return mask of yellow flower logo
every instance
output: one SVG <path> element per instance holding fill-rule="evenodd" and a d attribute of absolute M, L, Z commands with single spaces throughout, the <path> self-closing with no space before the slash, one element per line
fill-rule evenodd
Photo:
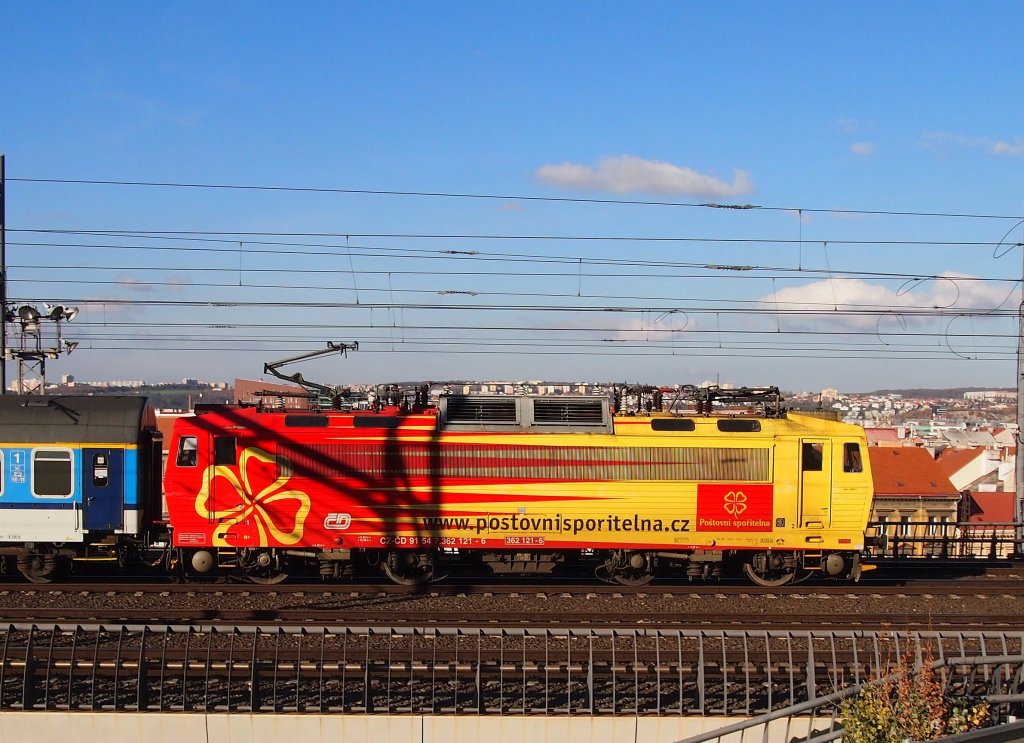
<path fill-rule="evenodd" d="M 747 508 L 747 496 L 741 491 L 729 491 L 724 497 L 724 503 L 723 507 L 725 511 L 734 517 L 741 515 Z"/>
<path fill-rule="evenodd" d="M 273 456 L 260 448 L 247 448 L 242 451 L 237 471 L 228 465 L 210 465 L 203 474 L 203 484 L 196 497 L 196 510 L 200 517 L 229 526 L 243 525 L 242 531 L 232 529 L 232 539 L 227 538 L 228 530 L 215 529 L 213 544 L 217 546 L 270 546 L 268 534 L 281 545 L 294 545 L 303 538 L 304 524 L 310 510 L 310 498 L 306 492 L 285 488 L 292 475 L 291 464 L 286 458 Z M 253 486 L 253 481 L 264 479 L 266 471 L 273 472 L 276 466 L 277 478 L 258 491 Z M 258 535 L 258 544 L 247 538 L 241 538 L 246 526 L 255 524 Z M 226 482 L 216 486 L 214 501 L 211 509 L 211 494 L 218 478 Z M 277 520 L 291 520 L 290 527 L 287 522 L 280 526 Z"/>

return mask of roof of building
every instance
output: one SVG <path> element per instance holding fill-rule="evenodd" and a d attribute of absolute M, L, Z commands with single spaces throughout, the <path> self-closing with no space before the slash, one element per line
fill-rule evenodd
<path fill-rule="evenodd" d="M 939 467 L 938 464 L 926 450 L 914 447 L 890 448 L 868 447 L 875 491 L 876 495 L 891 497 L 957 497 L 959 493 Z"/>
<path fill-rule="evenodd" d="M 966 510 L 967 520 L 974 523 L 1006 523 L 1014 521 L 1014 502 L 1015 494 L 1011 492 L 998 491 L 994 492 L 970 492 L 965 506 Z"/>
<path fill-rule="evenodd" d="M 955 429 L 949 429 L 942 432 L 942 437 L 954 445 L 965 446 L 974 446 L 993 447 L 996 445 L 996 441 L 992 434 L 988 432 L 978 431 L 966 431 Z"/>
<path fill-rule="evenodd" d="M 169 447 L 175 421 L 179 418 L 192 415 L 192 413 L 177 412 L 171 413 L 159 412 L 156 416 L 156 424 L 163 437 L 162 449 L 167 451 Z"/>
<path fill-rule="evenodd" d="M 1015 445 L 1016 441 L 1015 432 L 1005 428 L 993 429 L 992 434 L 997 444 L 1003 446 L 1011 447 Z"/>
<path fill-rule="evenodd" d="M 236 378 L 234 386 L 234 403 L 257 404 L 262 398 L 259 392 L 269 392 L 274 393 L 283 399 L 285 408 L 308 409 L 309 392 L 302 387 L 258 380 L 251 380 Z"/>
<path fill-rule="evenodd" d="M 941 470 L 946 477 L 951 477 L 962 469 L 975 459 L 984 454 L 984 449 L 980 448 L 968 448 L 964 449 L 948 448 L 940 451 L 937 461 Z"/>
<path fill-rule="evenodd" d="M 866 428 L 865 432 L 867 439 L 869 445 L 884 441 L 899 441 L 899 432 L 894 428 Z"/>

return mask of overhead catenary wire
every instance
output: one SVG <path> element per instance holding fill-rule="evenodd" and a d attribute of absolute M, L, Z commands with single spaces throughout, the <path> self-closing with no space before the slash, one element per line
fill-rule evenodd
<path fill-rule="evenodd" d="M 977 338 L 972 360 L 1005 357 L 999 339 L 1016 337 L 995 327 L 1017 313 L 979 299 L 994 294 L 983 289 L 964 295 L 966 307 L 954 307 L 963 288 L 1009 284 L 1009 298 L 1020 278 L 845 269 L 831 261 L 828 249 L 878 246 L 962 249 L 1011 247 L 1004 240 L 848 239 L 839 233 L 808 241 L 802 232 L 805 213 L 1022 220 L 1016 215 L 923 211 L 794 208 L 763 205 L 404 191 L 220 184 L 25 178 L 25 183 L 311 192 L 367 195 L 522 200 L 756 211 L 781 211 L 798 213 L 799 238 L 653 235 L 433 234 L 425 232 L 235 232 L 224 230 L 90 230 L 35 227 L 8 230 L 41 239 L 20 241 L 16 246 L 54 257 L 52 266 L 34 262 L 11 266 L 11 286 L 29 302 L 51 300 L 83 305 L 83 315 L 103 313 L 103 323 L 76 323 L 96 346 L 119 342 L 106 323 L 117 308 L 155 317 L 208 314 L 218 322 L 182 324 L 160 320 L 137 324 L 123 339 L 132 348 L 189 352 L 217 344 L 241 351 L 254 343 L 259 351 L 305 341 L 301 334 L 263 335 L 244 329 L 273 326 L 237 322 L 238 314 L 264 310 L 292 318 L 298 313 L 344 311 L 344 328 L 371 327 L 379 336 L 363 336 L 369 352 L 387 351 L 372 344 L 385 343 L 396 353 L 439 348 L 452 353 L 516 353 L 518 348 L 536 354 L 653 355 L 693 352 L 732 356 L 750 352 L 750 358 L 800 357 L 829 358 L 963 358 L 956 344 Z M 679 261 L 639 257 L 628 246 L 655 245 L 801 247 L 796 266 L 777 261 Z M 783 300 L 774 287 L 761 298 L 741 299 L 714 292 L 657 291 L 652 281 L 706 281 L 711 277 L 720 285 L 740 278 L 751 281 L 818 281 L 832 301 L 807 301 L 790 294 Z M 899 281 L 911 304 L 881 301 L 842 301 L 837 281 Z M 156 255 L 179 256 L 191 253 L 229 257 L 230 265 L 161 266 Z M 594 322 L 575 323 L 572 319 L 600 313 L 621 317 L 623 327 L 610 327 L 605 338 L 595 338 Z M 627 246 L 622 255 L 602 256 L 600 250 L 558 251 L 560 243 Z M 510 313 L 539 318 L 531 331 L 550 340 L 511 336 L 517 324 Z M 109 259 L 104 250 L 154 255 L 154 263 Z M 770 342 L 759 342 L 753 326 L 771 316 L 776 322 Z M 337 268 L 306 267 L 299 259 L 319 260 L 327 256 L 348 262 Z M 819 244 L 824 252 L 825 268 L 808 267 L 806 250 Z M 956 291 L 916 291 L 922 281 L 950 281 Z M 979 319 L 973 333 L 952 332 L 953 323 L 960 317 Z M 499 242 L 531 242 L 529 250 L 496 250 Z M 455 335 L 407 336 L 432 325 Z M 69 251 L 89 251 L 88 266 L 76 265 Z M 905 317 L 914 325 L 893 331 L 889 317 Z M 938 318 L 948 320 L 945 332 L 922 330 Z M 149 274 L 144 276 L 99 277 L 97 271 Z M 510 319 L 487 323 L 471 321 L 496 313 Z M 847 330 L 869 317 L 875 330 Z M 170 327 L 195 328 L 195 335 L 166 333 Z M 444 326 L 422 321 L 432 316 L 454 318 Z M 261 260 L 288 260 L 285 269 L 260 264 Z M 124 286 L 120 296 L 105 298 L 106 287 Z M 601 281 L 635 282 L 611 291 Z M 488 335 L 471 335 L 478 325 L 492 327 Z M 77 285 L 77 298 L 63 295 L 68 285 Z M 717 320 L 711 332 L 702 319 L 713 314 Z M 716 333 L 714 345 L 701 342 L 708 332 Z M 499 288 L 473 285 L 486 277 Z M 163 339 L 150 338 L 150 329 L 163 329 Z M 210 330 L 236 329 L 240 338 Z M 509 282 L 530 281 L 522 290 Z M 343 286 L 330 279 L 346 275 Z"/>
<path fill-rule="evenodd" d="M 1024 218 L 1020 215 L 920 211 L 819 208 L 802 206 L 783 206 L 744 204 L 727 204 L 711 202 L 691 202 L 580 197 L 570 197 L 414 190 L 396 190 L 305 186 L 187 182 L 137 180 L 7 177 L 8 182 L 69 185 L 87 185 L 162 188 L 227 190 L 405 197 L 540 202 L 709 209 L 747 210 L 805 213 L 833 213 L 838 214 L 945 218 L 1019 220 Z"/>

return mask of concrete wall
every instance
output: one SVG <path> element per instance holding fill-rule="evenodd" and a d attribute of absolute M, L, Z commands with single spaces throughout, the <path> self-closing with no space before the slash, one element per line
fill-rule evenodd
<path fill-rule="evenodd" d="M 270 714 L 252 715 L 237 714 L 37 712 L 0 712 L 0 741 L 43 743 L 142 741 L 146 743 L 340 743 L 455 743 L 465 741 L 485 741 L 489 743 L 591 743 L 670 743 L 736 722 L 743 718 L 705 717 L 658 717 L 428 716 Z M 806 720 L 787 729 L 785 720 L 774 722 L 770 742 L 786 743 L 796 735 L 807 735 Z M 733 735 L 731 743 L 761 742 L 761 730 L 748 734 L 744 741 Z"/>

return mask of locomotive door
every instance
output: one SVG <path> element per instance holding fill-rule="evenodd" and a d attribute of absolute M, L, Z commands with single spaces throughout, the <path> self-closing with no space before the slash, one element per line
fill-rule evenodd
<path fill-rule="evenodd" d="M 800 523 L 803 528 L 818 529 L 829 528 L 831 519 L 831 469 L 832 442 L 827 439 L 800 439 L 800 479 L 801 513 Z"/>
<path fill-rule="evenodd" d="M 221 522 L 226 509 L 240 506 L 238 492 L 225 477 L 214 477 L 210 480 L 208 509 L 210 522 Z M 212 436 L 213 464 L 217 466 L 233 466 L 237 464 L 236 436 Z M 221 537 L 221 532 L 215 535 Z"/>
<path fill-rule="evenodd" d="M 84 448 L 82 467 L 83 525 L 86 531 L 105 531 L 123 528 L 124 490 L 124 451 L 120 449 L 100 448 Z"/>

